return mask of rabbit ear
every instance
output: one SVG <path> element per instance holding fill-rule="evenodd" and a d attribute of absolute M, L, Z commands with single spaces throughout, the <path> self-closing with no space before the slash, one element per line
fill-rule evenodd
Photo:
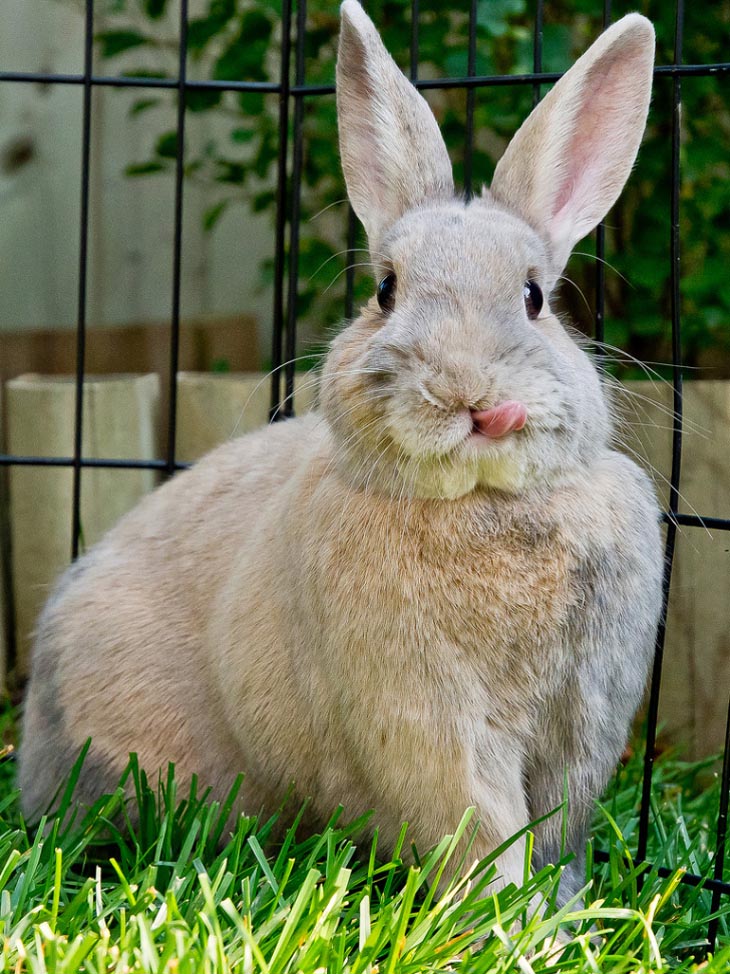
<path fill-rule="evenodd" d="M 449 157 L 435 119 L 428 105 L 402 73 L 386 50 L 373 24 L 356 0 L 345 0 L 341 7 L 341 27 L 337 66 L 337 100 L 341 159 L 350 201 L 367 232 L 371 249 L 376 250 L 385 231 L 407 210 L 423 201 L 452 197 L 453 179 Z"/>
<path fill-rule="evenodd" d="M 618 197 L 630 173 L 644 131 L 650 98 L 654 52 L 654 32 L 651 23 L 641 15 L 629 14 L 610 27 L 554 86 L 520 128 L 497 165 L 491 189 L 494 196 L 526 219 L 548 241 L 556 274 L 562 270 L 574 245 L 601 221 Z"/>

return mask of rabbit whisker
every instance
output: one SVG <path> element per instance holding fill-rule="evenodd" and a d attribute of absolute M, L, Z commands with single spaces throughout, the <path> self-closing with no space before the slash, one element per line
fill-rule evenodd
<path fill-rule="evenodd" d="M 243 417 L 253 398 L 264 383 L 270 379 L 276 372 L 288 366 L 297 362 L 314 358 L 322 359 L 326 357 L 326 353 L 309 353 L 288 360 L 275 367 L 262 376 L 260 380 L 249 394 L 242 408 L 231 432 L 229 438 L 235 436 L 236 432 L 241 424 Z"/>
<path fill-rule="evenodd" d="M 611 352 L 630 363 L 639 367 L 647 376 L 650 381 L 658 381 L 673 389 L 673 384 L 668 380 L 663 377 L 655 370 L 649 367 L 652 363 L 645 362 L 637 358 L 627 351 L 611 344 L 594 339 L 589 341 L 588 344 L 601 349 L 605 349 Z M 662 365 L 669 363 L 654 363 Z"/>
<path fill-rule="evenodd" d="M 586 252 L 573 251 L 573 256 L 579 256 L 591 259 L 601 263 L 610 269 L 630 287 L 635 290 L 635 287 L 631 281 L 626 278 L 613 264 L 597 255 Z"/>
<path fill-rule="evenodd" d="M 306 373 L 300 373 L 301 377 L 292 392 L 281 400 L 270 418 L 269 423 L 273 423 L 283 407 L 298 394 L 308 391 L 312 388 L 316 388 L 321 383 L 321 374 L 316 367 Z M 371 369 L 361 368 L 338 371 L 338 376 L 371 375 L 379 375 L 381 370 L 375 369 Z"/>
<path fill-rule="evenodd" d="M 348 202 L 347 196 L 343 198 L 337 199 L 321 208 L 318 212 L 311 216 L 307 222 L 311 223 L 318 219 L 323 214 L 332 208 Z"/>
<path fill-rule="evenodd" d="M 349 270 L 359 267 L 375 267 L 371 261 L 365 262 L 357 262 L 348 265 L 339 272 L 325 289 L 323 293 L 327 293 L 334 285 L 341 276 Z"/>
<path fill-rule="evenodd" d="M 358 252 L 369 253 L 367 248 L 346 248 L 333 254 L 322 262 L 319 266 L 310 276 L 307 280 L 307 284 L 311 282 L 323 268 L 333 260 L 343 255 L 352 253 L 353 254 Z"/>
<path fill-rule="evenodd" d="M 558 280 L 564 281 L 572 285 L 578 292 L 582 298 L 588 311 L 591 312 L 591 308 L 589 303 L 584 293 L 578 284 L 571 279 L 565 275 L 560 275 Z"/>
<path fill-rule="evenodd" d="M 650 469 L 654 475 L 658 477 L 664 484 L 672 488 L 671 480 L 659 470 L 637 451 L 625 443 L 619 443 L 620 447 L 628 452 L 636 460 L 643 466 Z M 682 492 L 676 489 L 676 493 L 678 497 L 687 507 L 692 515 L 697 517 L 709 538 L 713 540 L 713 535 L 698 512 Z M 674 524 L 680 534 L 685 535 L 681 527 L 678 522 L 674 519 L 671 511 L 667 511 L 667 515 Z"/>
<path fill-rule="evenodd" d="M 686 416 L 678 414 L 672 407 L 665 404 L 660 401 L 647 396 L 608 373 L 603 373 L 602 378 L 613 392 L 619 393 L 627 399 L 646 402 L 654 408 L 669 416 L 677 423 L 683 423 L 689 427 L 693 427 L 695 431 L 706 433 L 712 432 L 697 425 Z"/>
<path fill-rule="evenodd" d="M 615 380 L 610 383 L 613 390 L 619 392 L 628 400 L 632 400 L 637 403 L 644 402 L 673 421 L 676 427 L 682 428 L 702 436 L 712 436 L 712 431 L 697 424 L 686 416 L 678 414 L 674 409 L 638 392 L 637 390 L 629 388 Z M 648 413 L 644 414 L 648 417 Z"/>
<path fill-rule="evenodd" d="M 380 416 L 377 416 L 365 425 L 352 432 L 341 442 L 336 450 L 332 454 L 324 472 L 326 476 L 339 460 L 341 456 L 345 454 L 352 442 L 378 425 L 382 420 Z M 360 408 L 362 404 L 362 400 L 357 402 L 341 415 L 346 416 L 356 409 Z M 355 472 L 355 481 L 357 481 L 364 461 L 361 462 Z M 370 453 L 365 456 L 369 457 Z"/>

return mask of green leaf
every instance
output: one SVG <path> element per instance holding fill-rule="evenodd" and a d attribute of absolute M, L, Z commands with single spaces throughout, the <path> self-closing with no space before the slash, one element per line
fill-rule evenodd
<path fill-rule="evenodd" d="M 207 111 L 218 106 L 221 101 L 223 93 L 221 91 L 206 89 L 187 89 L 185 97 L 186 107 L 192 112 L 197 113 Z"/>
<path fill-rule="evenodd" d="M 543 33 L 543 69 L 551 71 L 566 71 L 572 62 L 571 53 L 571 31 L 567 25 L 555 24 L 546 24 Z"/>
<path fill-rule="evenodd" d="M 267 175 L 270 169 L 275 163 L 278 157 L 278 149 L 277 145 L 273 139 L 263 139 L 260 148 L 253 161 L 253 170 L 260 179 L 264 179 Z"/>
<path fill-rule="evenodd" d="M 447 72 L 450 76 L 458 77 L 462 77 L 467 74 L 468 66 L 468 54 L 466 50 L 458 50 L 451 53 L 445 58 L 444 65 Z"/>
<path fill-rule="evenodd" d="M 230 199 L 224 199 L 213 205 L 204 212 L 203 219 L 203 227 L 206 232 L 210 232 L 215 226 L 225 212 L 230 202 Z"/>
<path fill-rule="evenodd" d="M 268 46 L 274 25 L 268 17 L 256 9 L 246 12 L 241 21 L 240 28 L 222 52 L 213 69 L 213 77 L 217 80 L 238 80 L 244 78 L 250 80 L 269 80 L 265 69 Z"/>
<path fill-rule="evenodd" d="M 225 30 L 230 22 L 236 15 L 236 0 L 211 0 L 207 15 L 190 20 L 188 27 L 188 48 L 194 53 L 198 53 L 214 38 Z"/>
<path fill-rule="evenodd" d="M 245 181 L 246 173 L 246 167 L 239 163 L 220 159 L 216 161 L 217 172 L 215 178 L 217 182 L 236 184 L 241 184 Z"/>
<path fill-rule="evenodd" d="M 167 0 L 144 0 L 143 7 L 145 12 L 150 19 L 159 19 L 164 15 L 167 4 Z"/>
<path fill-rule="evenodd" d="M 225 49 L 215 64 L 213 71 L 214 80 L 251 80 L 258 81 L 269 80 L 264 67 L 267 51 L 267 42 L 262 40 L 247 40 L 245 34 L 241 33 L 237 35 Z"/>
<path fill-rule="evenodd" d="M 165 171 L 167 167 L 163 163 L 151 161 L 145 163 L 135 164 L 131 164 L 126 167 L 124 171 L 125 175 L 131 177 L 137 177 Z"/>
<path fill-rule="evenodd" d="M 158 68 L 140 68 L 125 70 L 121 77 L 140 78 L 152 78 L 163 79 L 168 77 L 168 73 Z"/>
<path fill-rule="evenodd" d="M 190 21 L 188 27 L 187 41 L 189 51 L 193 53 L 199 53 L 209 42 L 213 38 L 222 30 L 225 25 L 219 24 L 209 18 L 197 18 Z"/>
<path fill-rule="evenodd" d="M 271 19 L 259 10 L 254 8 L 246 13 L 241 22 L 241 36 L 249 42 L 256 40 L 268 40 L 271 35 L 273 27 Z"/>
<path fill-rule="evenodd" d="M 160 98 L 148 98 L 146 99 L 141 99 L 133 103 L 129 110 L 129 114 L 132 116 L 140 114 L 160 104 Z"/>
<path fill-rule="evenodd" d="M 252 201 L 252 210 L 255 212 L 261 212 L 269 208 L 274 206 L 276 199 L 275 191 L 267 190 L 255 195 Z"/>
<path fill-rule="evenodd" d="M 238 100 L 241 111 L 244 115 L 255 116 L 260 115 L 264 112 L 265 100 L 265 96 L 258 92 L 247 92 L 243 91 L 238 96 Z"/>
<path fill-rule="evenodd" d="M 230 20 L 236 16 L 236 0 L 211 0 L 209 7 L 209 17 L 216 19 L 222 22 Z"/>
<path fill-rule="evenodd" d="M 112 58 L 128 50 L 142 46 L 154 43 L 151 39 L 134 30 L 110 30 L 95 34 L 95 41 L 99 44 L 101 56 L 105 58 Z"/>
<path fill-rule="evenodd" d="M 158 138 L 155 147 L 155 153 L 162 158 L 171 159 L 175 159 L 177 155 L 178 143 L 178 138 L 176 130 L 164 134 Z"/>
<path fill-rule="evenodd" d="M 248 143 L 255 137 L 256 133 L 254 130 L 239 127 L 232 130 L 230 134 L 231 140 L 236 143 Z"/>

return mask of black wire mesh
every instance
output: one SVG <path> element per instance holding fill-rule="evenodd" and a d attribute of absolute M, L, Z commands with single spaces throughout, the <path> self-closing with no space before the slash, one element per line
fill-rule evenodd
<path fill-rule="evenodd" d="M 0 466 L 72 467 L 73 471 L 72 558 L 79 550 L 82 471 L 86 468 L 151 469 L 169 475 L 187 465 L 176 460 L 177 382 L 180 335 L 180 307 L 185 157 L 185 94 L 195 90 L 271 93 L 279 97 L 274 272 L 271 419 L 293 415 L 298 281 L 299 230 L 303 156 L 304 98 L 333 94 L 334 86 L 305 84 L 306 0 L 296 4 L 295 39 L 292 46 L 293 0 L 283 0 L 281 28 L 281 70 L 279 83 L 187 79 L 188 2 L 180 0 L 178 78 L 107 76 L 93 73 L 94 0 L 85 0 L 84 64 L 82 74 L 0 72 L 0 82 L 83 86 L 80 174 L 81 194 L 73 456 L 65 457 L 0 455 Z M 168 438 L 164 459 L 102 459 L 82 456 L 83 390 L 85 371 L 90 159 L 93 90 L 98 87 L 176 90 L 177 104 L 173 250 L 173 280 L 171 310 Z M 666 534 L 663 617 L 658 631 L 648 710 L 643 784 L 636 858 L 645 861 L 650 827 L 650 799 L 668 603 L 678 526 L 730 530 L 730 519 L 679 513 L 682 442 L 682 356 L 680 286 L 680 154 L 682 78 L 691 77 L 720 77 L 730 74 L 730 63 L 682 64 L 684 1 L 676 0 L 673 61 L 655 67 L 655 78 L 671 78 L 672 91 L 670 235 L 673 409 L 672 462 Z M 466 97 L 464 189 L 470 196 L 473 182 L 474 108 L 477 90 L 498 86 L 532 86 L 534 103 L 540 99 L 542 85 L 556 81 L 561 75 L 543 71 L 543 1 L 538 0 L 535 9 L 532 73 L 515 75 L 476 75 L 477 1 L 469 0 L 469 23 L 466 77 L 419 79 L 419 0 L 411 0 L 410 76 L 419 89 L 463 89 Z M 730 786 L 730 707 L 728 713 L 712 876 L 682 875 L 682 883 L 712 890 L 712 913 L 719 909 L 721 897 L 730 895 L 730 883 L 723 881 Z M 596 231 L 595 338 L 603 341 L 605 296 L 605 237 L 603 225 Z M 352 316 L 354 299 L 353 259 L 347 259 L 345 316 Z M 350 208 L 347 229 L 348 257 L 354 253 L 357 223 Z M 713 950 L 718 932 L 718 920 L 708 923 L 708 942 Z M 603 0 L 603 26 L 611 22 L 611 1 Z M 660 867 L 657 874 L 671 876 L 671 870 Z M 607 858 L 597 849 L 595 859 Z"/>
<path fill-rule="evenodd" d="M 639 860 L 646 857 L 649 826 L 650 795 L 658 716 L 658 711 L 666 628 L 666 620 L 676 543 L 682 444 L 682 361 L 679 281 L 680 277 L 679 207 L 680 175 L 681 77 L 676 74 L 673 79 L 671 157 L 671 225 L 670 248 L 671 276 L 672 373 L 673 399 L 672 459 L 663 584 L 663 614 L 658 628 L 648 714 L 647 733 L 644 760 L 644 773 L 637 853 Z M 677 0 L 676 9 L 674 45 L 674 66 L 681 64 L 683 34 L 684 0 Z"/>
<path fill-rule="evenodd" d="M 83 389 L 85 366 L 89 220 L 89 200 L 92 90 L 91 75 L 93 62 L 94 12 L 93 0 L 86 0 L 85 18 L 82 135 L 80 235 L 79 252 L 78 297 L 75 412 L 74 427 L 73 486 L 72 517 L 72 558 L 77 558 L 81 525 L 81 472 L 83 421 Z"/>

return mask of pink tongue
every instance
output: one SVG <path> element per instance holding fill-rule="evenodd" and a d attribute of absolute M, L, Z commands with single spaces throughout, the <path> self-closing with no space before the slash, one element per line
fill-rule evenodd
<path fill-rule="evenodd" d="M 472 411 L 471 415 L 476 431 L 490 438 L 501 438 L 511 432 L 520 430 L 525 426 L 527 418 L 527 409 L 521 402 L 508 400 L 490 409 L 482 411 Z"/>

